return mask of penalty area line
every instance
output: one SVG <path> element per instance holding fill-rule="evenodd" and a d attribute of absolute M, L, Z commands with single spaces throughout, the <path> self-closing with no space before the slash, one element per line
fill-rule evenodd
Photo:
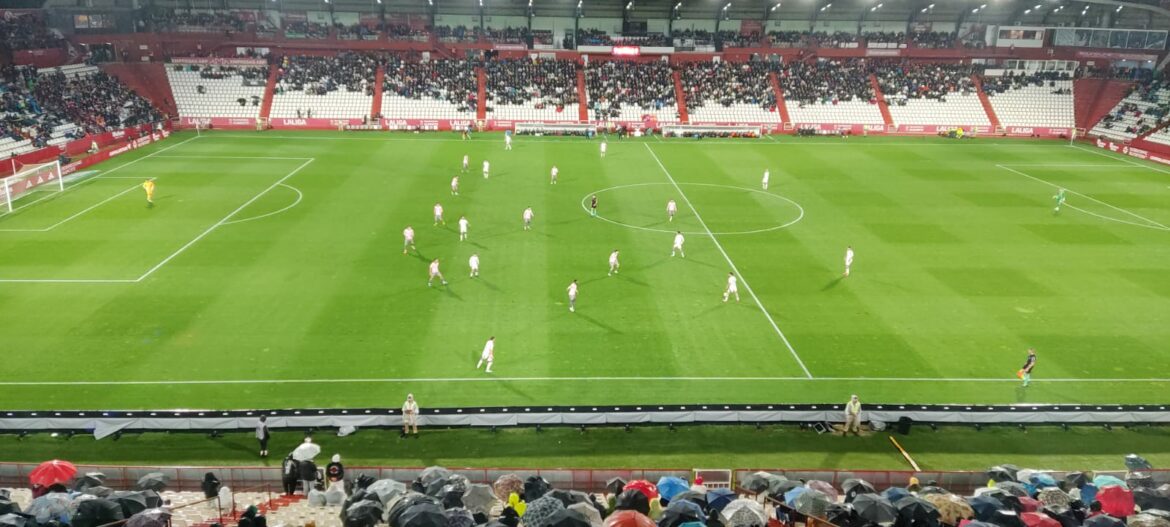
<path fill-rule="evenodd" d="M 783 332 L 776 323 L 771 315 L 763 305 L 748 283 L 746 279 L 738 269 L 715 235 L 704 221 L 696 208 L 689 199 L 653 150 L 647 143 L 642 143 L 656 162 L 685 203 L 692 211 L 696 219 L 700 224 L 703 230 L 710 238 L 729 265 L 731 269 L 739 278 L 747 291 L 797 363 L 807 378 L 812 378 L 813 376 Z"/>
<path fill-rule="evenodd" d="M 1159 230 L 1165 230 L 1170 231 L 1170 228 L 1160 223 L 1130 211 L 1113 205 L 1103 201 L 1065 187 L 1014 169 L 1008 165 L 996 164 L 997 167 L 1057 189 L 1063 189 L 1070 193 L 1087 199 L 1128 215 L 1148 223 L 1147 227 Z M 1095 214 L 1091 215 L 1106 219 L 1110 219 L 1124 223 L 1132 223 L 1109 218 Z M 1076 210 L 1084 212 L 1081 208 Z"/>
<path fill-rule="evenodd" d="M 432 383 L 537 382 L 595 382 L 600 381 L 623 382 L 677 382 L 682 381 L 705 382 L 767 382 L 786 381 L 809 382 L 872 382 L 903 383 L 927 382 L 968 383 L 1002 383 L 1019 384 L 1019 380 L 1013 377 L 1007 378 L 925 378 L 903 377 L 813 377 L 791 376 L 694 377 L 682 376 L 665 377 L 639 376 L 569 377 L 485 377 L 426 378 L 404 378 L 294 379 L 233 379 L 211 380 L 159 380 L 81 381 L 0 381 L 0 386 L 98 386 L 121 385 L 224 385 L 247 384 L 289 384 Z M 1170 383 L 1170 378 L 1053 378 L 1049 379 L 1033 379 L 1031 383 L 1108 383 L 1127 382 Z"/>

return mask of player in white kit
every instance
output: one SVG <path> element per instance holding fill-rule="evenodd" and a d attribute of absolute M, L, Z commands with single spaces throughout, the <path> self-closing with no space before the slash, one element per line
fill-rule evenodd
<path fill-rule="evenodd" d="M 675 256 L 676 250 L 685 259 L 685 253 L 683 250 L 683 245 L 685 240 L 683 235 L 680 231 L 675 234 L 673 241 L 673 244 L 671 253 L 671 257 Z"/>
<path fill-rule="evenodd" d="M 607 150 L 607 143 L 604 139 L 600 144 L 600 157 L 604 158 L 606 154 Z"/>
<path fill-rule="evenodd" d="M 489 161 L 485 160 L 483 162 L 482 168 L 483 176 L 485 179 L 489 178 L 490 165 Z"/>
<path fill-rule="evenodd" d="M 465 241 L 468 237 L 468 232 L 469 222 L 465 216 L 461 216 L 458 221 L 459 233 L 459 237 L 460 241 Z"/>
<path fill-rule="evenodd" d="M 432 286 L 433 281 L 436 277 L 440 279 L 442 285 L 447 285 L 447 282 L 441 273 L 439 267 L 439 259 L 434 259 L 429 265 L 429 270 L 428 287 Z"/>
<path fill-rule="evenodd" d="M 727 302 L 733 293 L 738 303 L 740 300 L 737 288 L 737 278 L 732 271 L 729 275 L 727 282 L 727 287 L 723 296 L 723 302 Z"/>
<path fill-rule="evenodd" d="M 668 201 L 666 208 L 668 215 L 668 221 L 672 221 L 677 212 L 677 206 L 676 201 L 672 199 Z"/>
<path fill-rule="evenodd" d="M 479 276 L 479 272 L 480 260 L 477 253 L 473 253 L 470 257 L 468 262 L 470 269 L 470 277 L 474 278 Z"/>
<path fill-rule="evenodd" d="M 441 223 L 445 225 L 445 222 L 443 218 L 443 208 L 440 203 L 436 203 L 433 208 L 434 221 L 434 225 L 438 225 Z"/>
<path fill-rule="evenodd" d="M 615 249 L 609 256 L 609 276 L 611 276 L 616 273 L 617 273 L 620 267 L 619 256 L 619 251 Z"/>
<path fill-rule="evenodd" d="M 524 230 L 531 230 L 532 222 L 534 218 L 534 213 L 531 207 L 527 207 L 523 212 L 523 218 Z"/>
<path fill-rule="evenodd" d="M 414 237 L 415 233 L 412 227 L 408 225 L 403 232 L 404 239 L 403 254 L 408 254 L 408 248 L 412 250 L 417 250 L 414 243 Z"/>
<path fill-rule="evenodd" d="M 556 184 L 558 176 L 559 170 L 555 165 L 551 168 L 550 175 L 550 184 Z"/>
<path fill-rule="evenodd" d="M 488 339 L 481 354 L 481 357 L 476 367 L 477 371 L 486 361 L 487 367 L 485 372 L 490 373 L 492 372 L 491 368 L 494 361 L 494 335 Z"/>
<path fill-rule="evenodd" d="M 767 191 L 768 187 L 770 178 L 770 171 L 766 169 L 764 172 L 762 180 L 762 189 Z"/>
<path fill-rule="evenodd" d="M 466 173 L 469 169 L 469 156 L 465 154 L 463 157 L 462 164 L 462 172 Z"/>
<path fill-rule="evenodd" d="M 568 295 L 569 301 L 569 312 L 575 312 L 575 303 L 577 298 L 578 292 L 578 284 L 576 279 L 574 279 L 567 288 Z"/>
<path fill-rule="evenodd" d="M 845 259 L 845 267 L 844 276 L 848 277 L 850 273 L 851 266 L 853 262 L 854 256 L 854 252 L 851 247 L 852 246 L 847 246 L 844 261 Z"/>
<path fill-rule="evenodd" d="M 511 133 L 505 133 L 505 150 L 512 150 L 512 137 Z"/>
<path fill-rule="evenodd" d="M 454 176 L 451 181 L 451 194 L 455 196 L 459 196 L 459 176 Z"/>

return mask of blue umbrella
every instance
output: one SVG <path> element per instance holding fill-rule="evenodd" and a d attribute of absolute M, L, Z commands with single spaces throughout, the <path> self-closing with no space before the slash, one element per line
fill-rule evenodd
<path fill-rule="evenodd" d="M 904 498 L 912 495 L 907 489 L 899 487 L 889 487 L 881 493 L 882 497 L 886 498 L 889 502 L 894 503 Z"/>
<path fill-rule="evenodd" d="M 787 505 L 791 506 L 800 495 L 810 490 L 808 487 L 801 486 L 788 491 L 784 495 L 784 501 Z"/>
<path fill-rule="evenodd" d="M 721 511 L 728 504 L 737 498 L 737 496 L 734 491 L 726 488 L 717 488 L 715 489 L 711 489 L 707 494 L 707 501 L 709 508 Z"/>
<path fill-rule="evenodd" d="M 1093 484 L 1086 484 L 1080 487 L 1080 499 L 1083 504 L 1090 504 L 1094 501 L 1098 491 L 1098 487 Z"/>
<path fill-rule="evenodd" d="M 1038 488 L 1057 487 L 1057 482 L 1052 475 L 1044 473 L 1034 473 L 1030 479 L 1030 483 Z"/>
<path fill-rule="evenodd" d="M 985 495 L 981 495 L 969 499 L 969 503 L 976 515 L 976 519 L 980 521 L 987 521 L 995 517 L 998 512 L 1006 509 L 1003 503 L 999 500 L 993 497 Z"/>
<path fill-rule="evenodd" d="M 660 496 L 670 501 L 675 496 L 690 489 L 689 484 L 681 478 L 667 476 L 659 479 L 656 486 Z"/>
<path fill-rule="evenodd" d="M 1101 475 L 1093 478 L 1093 483 L 1097 488 L 1101 488 L 1112 485 L 1118 485 L 1128 489 L 1128 487 L 1124 481 L 1114 476 L 1108 475 Z"/>

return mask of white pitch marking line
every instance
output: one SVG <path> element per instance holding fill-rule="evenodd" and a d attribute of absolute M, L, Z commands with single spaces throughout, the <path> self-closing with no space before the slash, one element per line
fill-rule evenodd
<path fill-rule="evenodd" d="M 1140 165 L 1126 166 L 1120 166 L 1116 164 L 1069 164 L 1035 163 L 1007 163 L 1002 166 L 1023 167 L 1050 167 L 1054 168 L 1069 167 L 1092 168 L 1108 168 L 1117 169 L 1140 168 L 1148 168 Z"/>
<path fill-rule="evenodd" d="M 137 283 L 136 279 L 0 279 L 0 283 Z"/>
<path fill-rule="evenodd" d="M 140 282 L 149 276 L 219 227 L 227 222 L 236 214 L 244 209 L 277 186 L 282 184 L 287 180 L 314 161 L 314 158 L 310 158 L 295 169 L 271 185 L 254 196 L 243 204 L 184 245 L 150 269 L 138 278 L 135 282 Z"/>
<path fill-rule="evenodd" d="M 1131 160 L 1106 153 L 1108 151 L 1102 151 L 1077 145 L 1069 145 L 1073 148 L 1111 159 L 1135 166 L 1166 174 L 1170 174 L 1170 171 L 1146 165 L 1141 164 Z"/>
<path fill-rule="evenodd" d="M 157 156 L 161 158 L 167 158 L 186 159 L 190 158 L 199 159 L 246 159 L 269 160 L 298 160 L 303 161 L 313 159 L 308 157 L 283 157 L 261 156 L 197 156 L 193 155 L 189 156 L 185 155 L 169 155 L 167 156 Z"/>
<path fill-rule="evenodd" d="M 264 140 L 360 141 L 387 142 L 392 141 L 435 142 L 498 142 L 498 139 L 475 139 L 465 140 L 454 138 L 384 137 L 379 138 L 367 137 L 296 136 L 256 135 L 246 135 L 226 133 L 208 134 L 201 137 Z M 884 142 L 861 143 L 847 142 L 788 142 L 774 141 L 774 146 L 788 146 L 811 147 L 825 146 L 844 147 L 859 147 L 910 146 L 919 147 L 948 147 L 963 146 L 967 147 L 988 146 L 1013 147 L 1058 146 L 1066 148 L 1066 144 L 1048 144 L 1011 142 L 1007 143 L 985 143 L 977 141 L 954 143 Z M 590 140 L 582 138 L 578 141 L 574 139 L 547 139 L 525 138 L 522 142 L 549 143 L 575 143 L 593 144 Z M 712 141 L 703 143 L 703 147 L 715 145 L 757 145 L 762 143 L 741 141 Z M 666 145 L 681 145 L 694 146 L 693 142 L 680 139 L 662 141 Z"/>
<path fill-rule="evenodd" d="M 601 381 L 622 382 L 677 382 L 681 381 L 716 382 L 765 382 L 788 381 L 815 382 L 891 382 L 895 383 L 916 382 L 983 383 L 1020 383 L 1016 378 L 925 378 L 903 377 L 771 377 L 755 376 L 733 377 L 619 377 L 475 377 L 437 378 L 360 378 L 338 379 L 232 379 L 220 380 L 80 381 L 0 381 L 0 386 L 96 386 L 119 385 L 224 385 L 247 384 L 336 384 L 359 383 L 431 383 L 506 382 L 593 382 Z M 1032 383 L 1108 383 L 1129 382 L 1170 383 L 1170 378 L 1051 378 L 1047 379 L 1032 379 Z"/>
<path fill-rule="evenodd" d="M 1127 210 L 1115 206 L 1087 195 L 1080 193 L 1063 186 L 1057 185 L 1042 179 L 1011 168 L 1005 165 L 996 165 L 997 167 L 1014 173 L 1058 189 L 1062 188 L 1070 193 L 1090 200 L 1101 204 L 1118 211 L 1132 216 L 1164 230 L 1170 230 L 1170 228 L 1162 224 Z"/>
<path fill-rule="evenodd" d="M 715 235 L 709 228 L 689 199 L 664 165 L 648 144 L 642 143 L 674 187 L 680 196 L 692 211 L 696 219 L 713 242 L 730 266 L 732 270 L 740 279 L 748 292 L 802 370 L 807 378 L 813 377 L 787 338 L 751 288 L 746 279 L 740 272 Z"/>
<path fill-rule="evenodd" d="M 303 193 L 297 188 L 282 183 L 280 186 L 287 188 L 296 192 L 297 196 L 293 203 L 281 209 L 258 216 L 225 222 L 224 225 L 229 225 L 242 223 L 261 219 L 279 214 L 296 207 L 303 200 Z"/>

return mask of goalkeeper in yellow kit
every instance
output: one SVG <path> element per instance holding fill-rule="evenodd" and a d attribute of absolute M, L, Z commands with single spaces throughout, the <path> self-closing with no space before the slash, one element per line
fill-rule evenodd
<path fill-rule="evenodd" d="M 145 191 L 148 204 L 148 208 L 153 207 L 153 197 L 155 189 L 154 177 L 145 181 L 142 186 Z"/>

